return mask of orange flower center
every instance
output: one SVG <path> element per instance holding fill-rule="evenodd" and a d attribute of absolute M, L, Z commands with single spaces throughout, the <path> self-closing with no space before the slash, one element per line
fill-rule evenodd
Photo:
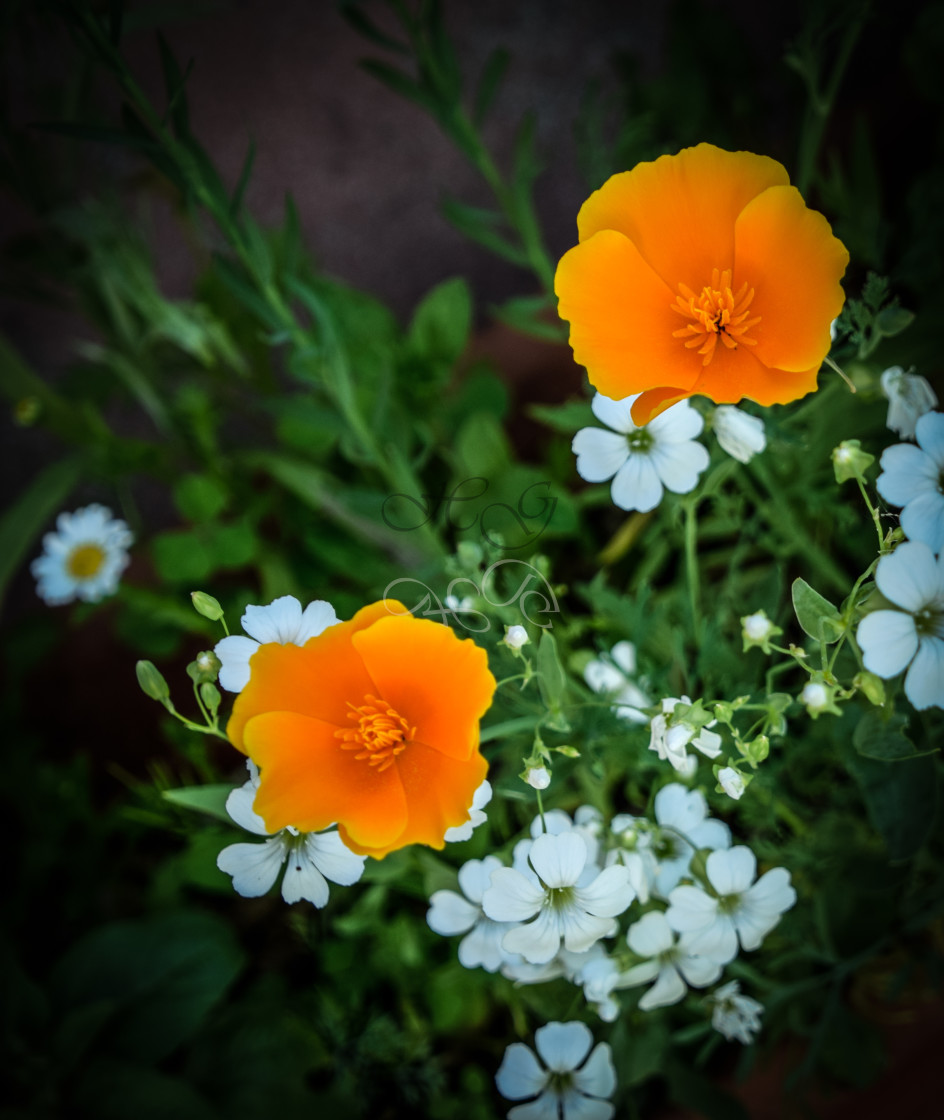
<path fill-rule="evenodd" d="M 66 566 L 69 573 L 74 579 L 89 579 L 95 576 L 105 561 L 105 552 L 101 547 L 95 544 L 83 544 L 75 548 L 70 554 L 66 562 Z"/>
<path fill-rule="evenodd" d="M 732 271 L 713 269 L 710 286 L 705 286 L 699 296 L 683 283 L 678 283 L 680 294 L 671 306 L 672 310 L 693 321 L 673 333 L 673 337 L 683 339 L 686 348 L 695 349 L 703 356 L 703 365 L 707 366 L 714 355 L 718 338 L 728 349 L 736 349 L 739 343 L 756 346 L 756 339 L 746 337 L 746 332 L 760 322 L 760 317 L 748 318 L 750 305 L 754 297 L 754 290 L 745 282 L 735 295 L 731 287 Z"/>
<path fill-rule="evenodd" d="M 416 728 L 409 725 L 390 704 L 367 694 L 362 705 L 356 706 L 348 702 L 352 710 L 348 717 L 356 722 L 357 726 L 350 729 L 338 729 L 334 735 L 342 741 L 342 749 L 359 751 L 354 758 L 367 761 L 368 765 L 377 767 L 379 773 L 392 765 L 397 755 L 403 752 L 416 735 Z"/>

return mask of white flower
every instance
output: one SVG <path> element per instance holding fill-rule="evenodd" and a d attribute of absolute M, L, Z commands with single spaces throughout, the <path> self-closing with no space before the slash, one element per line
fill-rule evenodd
<path fill-rule="evenodd" d="M 526 783 L 536 790 L 544 790 L 550 785 L 551 775 L 545 766 L 533 767 L 527 771 Z"/>
<path fill-rule="evenodd" d="M 762 644 L 774 635 L 776 628 L 771 620 L 765 614 L 762 610 L 741 618 L 743 637 L 752 644 Z"/>
<path fill-rule="evenodd" d="M 611 935 L 616 929 L 614 918 L 629 906 L 634 897 L 627 870 L 619 866 L 607 868 L 585 886 L 576 886 L 587 861 L 587 847 L 582 837 L 572 832 L 564 832 L 558 835 L 543 834 L 534 841 L 529 854 L 531 867 L 539 879 L 537 883 L 514 868 L 500 868 L 492 874 L 491 885 L 484 893 L 482 904 L 486 914 L 495 921 L 530 923 L 517 926 L 504 935 L 502 945 L 507 952 L 521 954 L 529 963 L 544 964 L 553 957 L 562 943 L 572 952 L 583 952 L 602 937 Z"/>
<path fill-rule="evenodd" d="M 730 830 L 724 822 L 709 818 L 707 802 L 699 791 L 690 791 L 678 783 L 669 783 L 658 792 L 654 801 L 654 814 L 659 827 L 652 840 L 653 852 L 659 862 L 654 884 L 654 892 L 665 899 L 688 871 L 692 857 L 698 849 L 724 850 L 730 846 L 731 836 Z"/>
<path fill-rule="evenodd" d="M 655 827 L 646 818 L 637 818 L 627 814 L 618 814 L 612 818 L 610 829 L 617 845 L 606 852 L 605 865 L 609 866 L 618 863 L 626 867 L 630 875 L 630 881 L 639 902 L 644 905 L 649 901 L 650 893 L 658 871 L 658 863 L 653 849 L 656 833 Z"/>
<path fill-rule="evenodd" d="M 727 1039 L 736 1039 L 744 1044 L 751 1044 L 754 1040 L 754 1036 L 761 1026 L 760 1017 L 764 1009 L 763 1005 L 754 999 L 740 994 L 740 986 L 738 980 L 734 980 L 716 989 L 708 998 L 713 1005 L 712 1026 Z"/>
<path fill-rule="evenodd" d="M 506 626 L 504 642 L 511 650 L 519 650 L 530 641 L 529 636 L 525 627 L 521 625 Z"/>
<path fill-rule="evenodd" d="M 469 820 L 460 825 L 449 827 L 443 836 L 446 842 L 460 842 L 470 839 L 474 829 L 486 821 L 487 816 L 483 810 L 492 798 L 492 788 L 488 781 L 484 780 L 474 793 L 472 805 L 469 810 Z"/>
<path fill-rule="evenodd" d="M 572 831 L 583 839 L 587 852 L 586 864 L 578 885 L 583 887 L 592 880 L 601 869 L 599 863 L 600 836 L 603 830 L 603 823 L 601 813 L 591 806 L 583 805 L 576 810 L 573 819 L 562 809 L 551 809 L 533 819 L 530 826 L 530 835 L 533 841 L 545 832 L 554 835 Z M 527 842 L 520 842 L 516 847 L 519 858 L 515 865 L 521 870 L 525 869 L 530 848 Z"/>
<path fill-rule="evenodd" d="M 735 800 L 739 800 L 745 791 L 746 785 L 745 781 L 740 772 L 732 767 L 724 767 L 717 774 L 718 781 L 725 793 Z"/>
<path fill-rule="evenodd" d="M 594 1036 L 583 1022 L 550 1022 L 535 1031 L 535 1044 L 543 1066 L 531 1049 L 522 1043 L 513 1043 L 507 1047 L 502 1063 L 495 1076 L 496 1085 L 501 1095 L 510 1100 L 536 1099 L 510 1109 L 507 1120 L 610 1120 L 615 1109 L 608 1099 L 616 1089 L 616 1076 L 609 1044 L 600 1043 L 590 1051 Z"/>
<path fill-rule="evenodd" d="M 705 727 L 699 728 L 696 724 L 686 721 L 685 716 L 675 716 L 675 708 L 677 704 L 692 705 L 687 695 L 680 698 L 666 698 L 661 702 L 662 712 L 653 717 L 650 724 L 651 731 L 649 749 L 656 752 L 660 759 L 669 761 L 676 770 L 683 772 L 694 769 L 685 749 L 690 745 L 696 748 L 708 758 L 716 758 L 721 752 L 722 736 L 709 730 L 717 721 L 712 719 Z"/>
<path fill-rule="evenodd" d="M 756 859 L 747 847 L 737 846 L 731 849 L 711 852 L 706 861 L 706 875 L 715 894 L 711 895 L 699 887 L 685 885 L 676 887 L 670 894 L 666 917 L 672 928 L 683 934 L 680 946 L 688 952 L 727 963 L 737 955 L 738 943 L 746 950 L 756 949 L 778 922 L 782 913 L 794 905 L 797 894 L 790 884 L 790 874 L 785 868 L 775 868 L 767 872 L 755 883 Z"/>
<path fill-rule="evenodd" d="M 618 987 L 632 987 L 655 980 L 654 984 L 641 998 L 638 1005 L 643 1011 L 676 1003 L 686 996 L 687 987 L 705 987 L 718 979 L 722 970 L 722 963 L 709 957 L 694 955 L 677 941 L 664 913 L 652 910 L 630 926 L 627 935 L 627 944 L 636 955 L 648 959 L 622 973 L 617 982 Z"/>
<path fill-rule="evenodd" d="M 631 407 L 639 394 L 617 401 L 596 393 L 591 406 L 596 417 L 613 431 L 592 427 L 581 429 L 573 438 L 572 449 L 577 456 L 576 469 L 581 478 L 590 482 L 602 482 L 612 478 L 611 493 L 613 502 L 622 510 L 646 512 L 655 508 L 662 499 L 664 489 L 681 494 L 690 492 L 697 484 L 699 474 L 708 467 L 709 455 L 705 448 L 693 439 L 703 430 L 703 417 L 685 400 L 673 405 L 640 429 L 631 420 Z"/>
<path fill-rule="evenodd" d="M 880 460 L 882 472 L 875 483 L 879 494 L 892 505 L 903 507 L 900 517 L 901 528 L 910 540 L 923 542 L 937 555 L 944 547 L 944 414 L 930 411 L 917 420 L 915 433 L 918 445 L 896 444 L 886 449 Z"/>
<path fill-rule="evenodd" d="M 301 833 L 290 827 L 273 834 L 269 833 L 262 818 L 254 811 L 253 804 L 259 782 L 258 769 L 249 761 L 250 779 L 243 786 L 233 790 L 227 798 L 226 807 L 231 818 L 243 828 L 258 835 L 270 837 L 263 843 L 237 843 L 224 848 L 217 858 L 217 867 L 232 876 L 234 889 L 244 897 L 258 897 L 265 894 L 277 880 L 284 862 L 289 862 L 280 888 L 284 901 L 290 904 L 305 899 L 318 908 L 325 907 L 329 896 L 328 880 L 341 885 L 349 885 L 360 880 L 366 858 L 351 852 L 344 844 L 337 832 Z"/>
<path fill-rule="evenodd" d="M 61 605 L 77 599 L 87 602 L 96 602 L 116 591 L 121 575 L 129 561 L 127 550 L 133 542 L 133 535 L 124 521 L 112 518 L 111 511 L 100 504 L 93 504 L 69 513 L 59 513 L 56 521 L 57 531 L 44 534 L 43 553 L 32 562 L 30 570 L 37 581 L 37 594 L 49 605 Z"/>
<path fill-rule="evenodd" d="M 631 678 L 636 673 L 636 659 L 635 648 L 632 642 L 623 640 L 615 644 L 609 654 L 590 661 L 584 671 L 584 677 L 588 686 L 596 693 L 611 694 L 615 703 L 612 711 L 620 718 L 639 723 L 648 723 L 648 716 L 639 709 L 648 707 L 651 703 L 650 699 Z"/>
<path fill-rule="evenodd" d="M 481 860 L 474 859 L 465 863 L 458 872 L 459 885 L 462 895 L 450 890 L 435 890 L 430 899 L 430 908 L 427 914 L 427 923 L 434 932 L 444 936 L 467 933 L 458 946 L 458 959 L 465 968 L 481 967 L 490 972 L 495 972 L 505 963 L 514 959 L 502 949 L 501 939 L 511 926 L 507 923 L 494 922 L 485 915 L 481 907 L 482 896 L 489 883 L 492 872 L 503 865 L 496 856 L 488 856 Z"/>
<path fill-rule="evenodd" d="M 618 1018 L 621 1007 L 612 994 L 620 977 L 619 967 L 614 959 L 609 957 L 602 945 L 598 943 L 586 952 L 578 956 L 583 959 L 578 969 L 572 977 L 573 981 L 583 987 L 584 997 L 603 1021 L 612 1022 Z"/>
<path fill-rule="evenodd" d="M 717 406 L 712 415 L 712 422 L 719 444 L 726 453 L 742 463 L 748 463 L 754 455 L 764 451 L 766 444 L 766 439 L 763 421 L 731 405 Z"/>
<path fill-rule="evenodd" d="M 339 621 L 332 606 L 324 600 L 313 601 L 302 611 L 300 602 L 294 596 L 282 596 L 266 606 L 248 605 L 241 619 L 241 625 L 250 637 L 235 635 L 225 637 L 215 646 L 214 651 L 222 664 L 219 675 L 219 684 L 230 692 L 240 692 L 248 683 L 250 676 L 250 659 L 261 644 L 275 643 L 302 646 L 308 641 Z"/>
<path fill-rule="evenodd" d="M 876 610 L 865 617 L 859 624 L 856 635 L 866 669 L 885 679 L 893 677 L 907 669 L 904 692 L 914 708 L 944 707 L 944 555 L 935 559 L 928 547 L 920 542 L 907 541 L 900 544 L 893 553 L 880 558 L 875 576 L 879 591 L 902 610 Z"/>
<path fill-rule="evenodd" d="M 825 685 L 820 682 L 810 681 L 803 689 L 799 698 L 811 714 L 816 714 L 825 710 L 830 702 L 829 692 Z"/>
<path fill-rule="evenodd" d="M 938 400 L 929 382 L 922 376 L 906 373 L 900 365 L 886 369 L 881 376 L 881 389 L 889 401 L 889 405 L 886 423 L 888 428 L 904 439 L 913 439 L 915 435 L 916 423 L 921 416 L 930 411 L 938 404 Z"/>

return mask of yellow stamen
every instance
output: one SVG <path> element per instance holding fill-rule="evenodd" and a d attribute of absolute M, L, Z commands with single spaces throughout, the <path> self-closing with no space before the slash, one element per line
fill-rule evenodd
<path fill-rule="evenodd" d="M 98 544 L 81 544 L 70 553 L 66 562 L 66 567 L 69 573 L 73 578 L 81 580 L 91 579 L 98 573 L 106 558 L 105 552 Z"/>
<path fill-rule="evenodd" d="M 713 269 L 710 285 L 703 288 L 699 296 L 685 284 L 679 283 L 680 294 L 671 306 L 673 311 L 694 321 L 673 333 L 673 337 L 683 339 L 686 348 L 698 348 L 697 352 L 703 356 L 703 365 L 707 366 L 714 355 L 718 338 L 728 349 L 737 349 L 739 342 L 751 346 L 756 345 L 756 339 L 747 337 L 746 332 L 760 322 L 760 317 L 748 318 L 750 305 L 754 297 L 754 290 L 745 282 L 735 295 L 731 289 L 732 271 Z"/>
<path fill-rule="evenodd" d="M 357 750 L 356 759 L 368 761 L 368 765 L 377 767 L 379 773 L 391 766 L 397 755 L 403 752 L 416 735 L 416 727 L 410 728 L 409 724 L 385 701 L 366 694 L 363 705 L 356 706 L 348 702 L 351 711 L 348 716 L 358 724 L 355 728 L 337 730 L 334 735 L 342 740 L 341 747 L 345 750 Z"/>

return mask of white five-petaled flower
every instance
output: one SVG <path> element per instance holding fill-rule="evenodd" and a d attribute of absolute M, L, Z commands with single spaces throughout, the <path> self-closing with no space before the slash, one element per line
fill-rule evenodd
<path fill-rule="evenodd" d="M 700 728 L 694 723 L 686 721 L 685 716 L 675 716 L 675 707 L 679 704 L 691 705 L 691 701 L 686 695 L 679 698 L 666 698 L 661 701 L 662 712 L 653 717 L 650 724 L 651 731 L 649 749 L 656 752 L 661 760 L 669 760 L 674 769 L 683 773 L 691 774 L 694 768 L 694 757 L 690 760 L 686 748 L 690 745 L 696 748 L 708 758 L 716 758 L 721 752 L 722 736 L 710 730 L 718 721 L 712 720 L 705 726 Z"/>
<path fill-rule="evenodd" d="M 902 610 L 877 610 L 867 615 L 859 624 L 856 635 L 866 669 L 886 679 L 896 676 L 907 668 L 904 693 L 915 708 L 944 707 L 944 554 L 935 559 L 927 545 L 917 541 L 905 541 L 892 553 L 880 559 L 874 576 L 880 593 Z"/>
<path fill-rule="evenodd" d="M 290 827 L 273 834 L 269 833 L 262 818 L 255 813 L 253 805 L 259 782 L 258 769 L 249 761 L 250 778 L 243 786 L 233 790 L 227 798 L 226 809 L 232 819 L 243 828 L 257 835 L 269 837 L 262 843 L 237 843 L 224 848 L 217 858 L 217 867 L 232 876 L 234 889 L 244 897 L 258 897 L 266 893 L 278 879 L 283 863 L 289 862 L 280 888 L 284 901 L 290 904 L 306 899 L 318 908 L 325 907 L 329 897 L 328 880 L 341 885 L 351 885 L 360 879 L 367 858 L 349 851 L 336 830 L 317 833 L 301 833 Z"/>
<path fill-rule="evenodd" d="M 501 942 L 503 935 L 512 927 L 507 923 L 495 922 L 486 916 L 481 906 L 482 896 L 489 883 L 492 872 L 501 867 L 501 862 L 496 856 L 488 856 L 481 860 L 474 859 L 465 863 L 458 872 L 461 895 L 449 890 L 435 890 L 430 899 L 430 908 L 427 914 L 427 923 L 434 932 L 444 936 L 466 933 L 458 948 L 458 959 L 465 968 L 481 967 L 490 972 L 496 972 L 503 964 L 515 962 L 517 958 L 503 950 Z"/>
<path fill-rule="evenodd" d="M 905 372 L 899 365 L 886 369 L 881 376 L 881 389 L 889 401 L 886 425 L 902 439 L 914 439 L 917 420 L 923 415 L 933 409 L 938 403 L 937 397 L 928 381 L 922 376 Z"/>
<path fill-rule="evenodd" d="M 627 944 L 636 955 L 647 959 L 620 974 L 616 987 L 632 987 L 655 980 L 653 984 L 640 999 L 638 1006 L 643 1010 L 672 1005 L 683 999 L 689 987 L 705 987 L 718 979 L 722 970 L 722 963 L 710 957 L 694 955 L 678 942 L 664 913 L 652 910 L 630 926 L 627 935 Z"/>
<path fill-rule="evenodd" d="M 708 998 L 713 1007 L 712 1016 L 712 1026 L 728 1040 L 733 1038 L 744 1044 L 751 1044 L 754 1040 L 754 1036 L 761 1027 L 760 1017 L 764 1009 L 763 1005 L 750 997 L 740 994 L 740 986 L 738 980 L 732 980 L 711 993 Z"/>
<path fill-rule="evenodd" d="M 483 808 L 490 802 L 492 795 L 492 788 L 487 779 L 482 782 L 473 795 L 473 801 L 469 811 L 469 819 L 461 825 L 453 826 L 447 829 L 443 837 L 446 842 L 460 842 L 470 839 L 474 830 L 487 820 L 487 816 Z"/>
<path fill-rule="evenodd" d="M 610 1120 L 615 1109 L 608 1099 L 616 1089 L 616 1075 L 610 1047 L 602 1042 L 591 1050 L 593 1039 L 591 1031 L 584 1023 L 576 1021 L 566 1023 L 550 1022 L 535 1031 L 535 1043 L 540 1060 L 523 1042 L 509 1045 L 495 1077 L 497 1089 L 508 1100 L 536 1099 L 509 1109 L 507 1120 Z"/>
<path fill-rule="evenodd" d="M 915 428 L 916 446 L 909 444 L 897 444 L 885 449 L 880 461 L 882 472 L 875 483 L 879 494 L 892 505 L 903 507 L 900 516 L 901 527 L 909 540 L 924 542 L 936 555 L 944 549 L 944 413 L 930 412 L 918 418 Z"/>
<path fill-rule="evenodd" d="M 724 822 L 708 817 L 708 806 L 703 794 L 697 790 L 689 791 L 679 783 L 669 783 L 657 793 L 654 802 L 654 814 L 659 828 L 653 835 L 652 850 L 659 863 L 653 886 L 654 892 L 665 899 L 688 871 L 694 852 L 700 849 L 720 850 L 729 848 L 731 841 L 730 829 Z"/>
<path fill-rule="evenodd" d="M 558 835 L 541 835 L 532 843 L 528 858 L 538 882 L 513 868 L 500 868 L 492 873 L 491 885 L 484 893 L 482 904 L 485 913 L 495 921 L 520 923 L 504 935 L 502 945 L 508 953 L 520 953 L 529 963 L 542 964 L 553 958 L 562 943 L 571 952 L 584 952 L 598 940 L 616 931 L 615 917 L 629 906 L 635 896 L 625 867 L 608 867 L 585 886 L 576 886 L 587 861 L 587 847 L 583 837 L 573 832 L 564 832 Z"/>
<path fill-rule="evenodd" d="M 250 637 L 235 635 L 225 637 L 215 646 L 214 651 L 222 664 L 219 675 L 219 684 L 228 691 L 239 692 L 248 684 L 250 676 L 250 660 L 260 645 L 270 643 L 304 645 L 308 641 L 339 621 L 332 606 L 324 600 L 313 601 L 302 611 L 300 602 L 294 596 L 282 596 L 266 606 L 248 605 L 241 619 L 241 625 Z"/>
<path fill-rule="evenodd" d="M 712 415 L 712 422 L 719 444 L 727 454 L 742 463 L 748 463 L 754 455 L 763 452 L 766 447 L 766 439 L 763 421 L 734 406 L 728 405 L 717 406 Z"/>
<path fill-rule="evenodd" d="M 682 494 L 690 492 L 697 484 L 699 475 L 709 464 L 708 451 L 694 439 L 703 429 L 703 418 L 685 399 L 672 406 L 640 429 L 631 419 L 631 407 L 639 394 L 617 401 L 596 393 L 591 406 L 596 417 L 612 431 L 589 427 L 576 432 L 571 447 L 577 456 L 576 469 L 581 478 L 590 482 L 601 482 L 612 479 L 611 494 L 614 504 L 623 510 L 649 512 L 660 503 L 665 489 Z"/>
<path fill-rule="evenodd" d="M 778 923 L 783 912 L 793 906 L 796 900 L 796 892 L 790 884 L 790 874 L 785 868 L 773 868 L 755 882 L 756 858 L 746 846 L 737 846 L 730 849 L 711 852 L 706 861 L 706 874 L 714 894 L 709 894 L 700 887 L 684 885 L 676 887 L 670 894 L 666 918 L 673 929 L 683 934 L 680 944 L 685 951 L 726 963 L 737 955 L 738 943 L 746 950 L 755 949 Z"/>
<path fill-rule="evenodd" d="M 63 512 L 57 516 L 56 531 L 45 534 L 43 541 L 43 553 L 32 562 L 30 570 L 37 581 L 37 593 L 48 605 L 61 605 L 77 599 L 87 602 L 96 602 L 116 591 L 121 575 L 129 561 L 127 550 L 133 542 L 133 535 L 124 521 L 112 518 L 111 511 L 100 504 L 92 504 L 71 513 Z"/>
<path fill-rule="evenodd" d="M 614 704 L 612 710 L 619 718 L 638 723 L 648 723 L 648 717 L 641 709 L 650 706 L 651 700 L 632 678 L 636 672 L 636 652 L 632 642 L 624 640 L 616 643 L 609 654 L 589 661 L 584 671 L 584 677 L 587 684 L 595 693 L 611 694 Z"/>

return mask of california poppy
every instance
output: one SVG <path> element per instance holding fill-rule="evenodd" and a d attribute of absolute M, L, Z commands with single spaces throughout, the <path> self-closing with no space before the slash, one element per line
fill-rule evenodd
<path fill-rule="evenodd" d="M 555 283 L 561 317 L 570 322 L 570 340 L 576 360 L 585 366 L 595 389 L 614 400 L 641 393 L 633 408 L 633 420 L 640 427 L 677 400 L 701 393 L 717 403 L 735 403 L 745 396 L 763 405 L 792 401 L 815 389 L 818 370 L 830 347 L 830 326 L 845 301 L 840 281 L 850 257 L 821 214 L 808 208 L 779 162 L 747 152 L 729 152 L 704 143 L 613 176 L 585 202 L 578 215 L 579 243 L 559 261 Z"/>
<path fill-rule="evenodd" d="M 479 749 L 479 720 L 488 708 L 496 685 L 483 650 L 470 640 L 461 640 L 445 625 L 413 617 L 391 599 L 365 607 L 350 621 L 333 625 L 301 646 L 265 643 L 252 655 L 249 681 L 236 700 L 227 731 L 230 741 L 258 765 L 262 776 L 254 807 L 271 833 L 288 826 L 311 833 L 336 822 L 343 842 L 354 852 L 379 858 L 412 842 L 443 848 L 446 829 L 466 822 L 475 792 L 486 776 L 487 764 Z"/>

